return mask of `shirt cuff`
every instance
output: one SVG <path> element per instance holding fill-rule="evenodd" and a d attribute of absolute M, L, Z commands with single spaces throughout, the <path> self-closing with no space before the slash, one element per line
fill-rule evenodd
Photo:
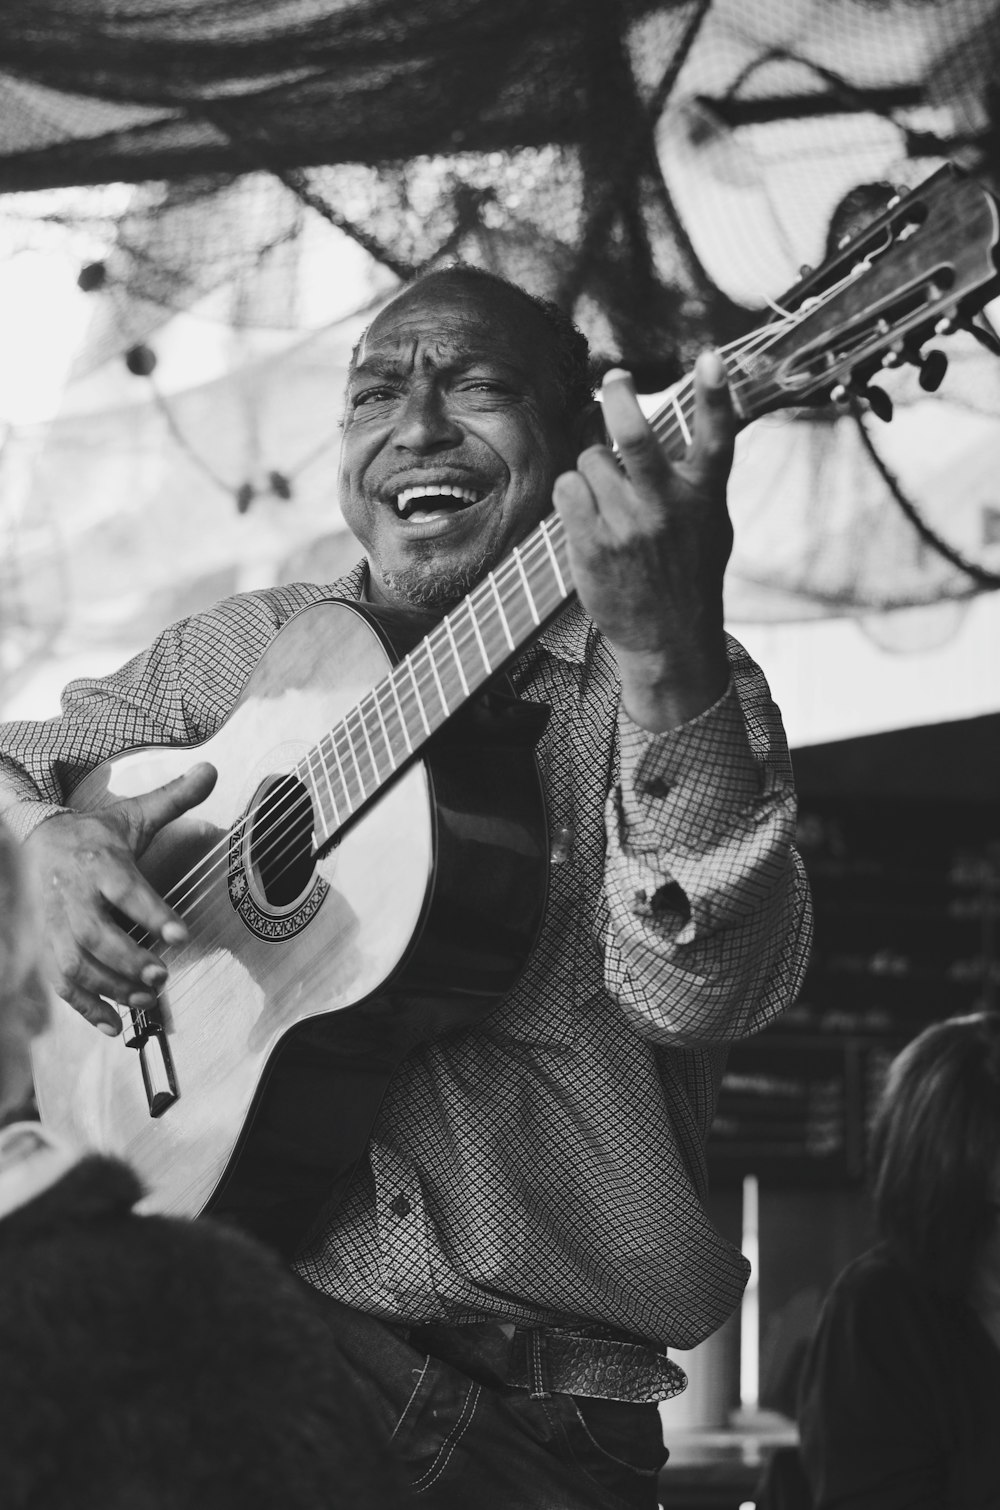
<path fill-rule="evenodd" d="M 58 805 L 40 801 L 25 800 L 12 803 L 0 811 L 0 818 L 17 840 L 24 842 L 42 822 L 51 817 L 61 815 L 73 810 Z"/>

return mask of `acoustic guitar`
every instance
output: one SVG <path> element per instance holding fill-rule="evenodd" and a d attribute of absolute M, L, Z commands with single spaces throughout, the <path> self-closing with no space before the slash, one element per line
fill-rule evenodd
<path fill-rule="evenodd" d="M 71 807 L 87 811 L 148 790 L 206 759 L 218 767 L 218 784 L 202 805 L 163 828 L 142 859 L 142 871 L 188 923 L 189 943 L 161 949 L 171 975 L 154 1011 L 123 1009 L 124 1033 L 109 1040 L 61 1002 L 35 1053 L 36 1091 L 43 1119 L 69 1138 L 128 1158 L 148 1186 L 150 1208 L 191 1215 L 210 1210 L 239 1221 L 287 1251 L 323 1202 L 336 1200 L 365 1148 L 387 1081 L 404 1055 L 428 1039 L 474 1024 L 513 986 L 528 960 L 544 917 L 548 852 L 544 803 L 533 751 L 547 711 L 515 699 L 501 673 L 567 602 L 572 590 L 562 523 L 552 514 L 452 611 L 427 631 L 402 614 L 332 600 L 301 610 L 277 634 L 220 731 L 197 748 L 133 748 L 95 768 L 71 794 Z M 965 325 L 999 289 L 997 204 L 977 183 L 947 166 L 889 208 L 774 306 L 773 319 L 722 351 L 741 423 L 778 408 L 856 395 L 882 407 L 872 376 L 884 365 L 915 361 L 930 385 L 940 377 L 942 354 L 922 352 L 928 338 Z M 690 437 L 694 383 L 678 383 L 651 424 L 668 454 L 682 454 Z"/>

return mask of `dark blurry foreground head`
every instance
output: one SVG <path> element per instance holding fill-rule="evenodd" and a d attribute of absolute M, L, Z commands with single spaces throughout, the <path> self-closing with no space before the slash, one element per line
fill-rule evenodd
<path fill-rule="evenodd" d="M 4 1510 L 280 1510 L 393 1510 L 406 1503 L 386 1442 L 347 1376 L 334 1338 L 309 1291 L 257 1243 L 208 1219 L 193 1221 L 135 1214 L 140 1189 L 127 1166 L 94 1154 L 78 1158 L 33 1121 L 9 1121 L 30 1092 L 29 1040 L 44 1026 L 48 1008 L 36 971 L 38 944 L 31 887 L 18 850 L 0 827 L 0 1110 L 9 1119 L 0 1134 L 0 1498 Z"/>

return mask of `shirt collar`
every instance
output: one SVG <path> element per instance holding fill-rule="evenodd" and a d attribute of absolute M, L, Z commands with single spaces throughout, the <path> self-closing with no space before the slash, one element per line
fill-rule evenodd
<path fill-rule="evenodd" d="M 580 664 L 585 661 L 588 639 L 594 627 L 575 595 L 568 602 L 557 616 L 540 634 L 536 644 L 556 658 Z M 368 564 L 363 559 L 333 586 L 334 595 L 368 602 Z"/>

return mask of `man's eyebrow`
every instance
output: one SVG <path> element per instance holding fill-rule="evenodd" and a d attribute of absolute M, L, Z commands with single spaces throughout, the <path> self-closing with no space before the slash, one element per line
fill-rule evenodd
<path fill-rule="evenodd" d="M 380 355 L 373 353 L 354 365 L 348 374 L 349 380 L 359 377 L 374 376 L 394 376 L 401 373 L 404 365 L 399 358 Z"/>
<path fill-rule="evenodd" d="M 509 359 L 487 350 L 456 350 L 449 352 L 438 351 L 433 360 L 434 367 L 441 375 L 460 374 L 475 368 L 488 368 L 505 375 L 508 379 L 523 382 L 527 380 L 528 375 L 521 365 Z M 350 370 L 348 381 L 370 378 L 406 377 L 413 369 L 410 358 L 392 354 L 372 352 L 367 354 Z"/>

